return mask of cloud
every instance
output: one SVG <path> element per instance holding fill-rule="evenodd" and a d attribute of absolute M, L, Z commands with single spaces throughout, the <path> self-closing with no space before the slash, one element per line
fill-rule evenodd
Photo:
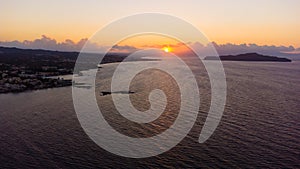
<path fill-rule="evenodd" d="M 298 48 L 292 51 L 284 51 L 281 53 L 292 54 L 299 54 L 300 56 L 300 48 Z"/>
<path fill-rule="evenodd" d="M 68 39 L 62 42 L 57 42 L 56 40 L 49 37 L 45 35 L 42 35 L 41 38 L 36 39 L 32 41 L 28 40 L 22 41 L 24 42 L 16 41 L 0 41 L 0 46 L 11 47 L 15 47 L 25 49 L 41 49 L 63 51 L 77 51 L 77 52 L 81 51 L 82 48 L 85 44 L 85 47 L 86 51 L 91 52 L 105 52 L 111 47 L 107 46 L 99 45 L 99 44 L 91 42 L 86 38 L 79 40 L 81 41 L 75 42 L 69 39 Z M 122 46 L 116 45 L 110 50 L 113 52 L 128 52 L 135 51 L 138 49 L 132 46 Z"/>
<path fill-rule="evenodd" d="M 179 42 L 175 44 L 164 44 L 150 45 L 144 45 L 141 47 L 146 48 L 162 48 L 167 46 L 173 48 L 177 48 L 183 46 L 187 45 L 186 44 Z"/>
<path fill-rule="evenodd" d="M 233 44 L 229 43 L 225 44 L 218 44 L 214 42 L 209 43 L 208 45 L 204 45 L 198 42 L 197 42 L 189 44 L 189 45 L 202 53 L 209 53 L 208 51 L 210 46 L 213 45 L 220 56 L 221 55 L 234 55 L 243 53 L 247 53 L 254 52 L 267 55 L 280 56 L 287 57 L 300 56 L 300 48 L 296 49 L 292 46 L 287 47 L 285 46 L 264 45 L 261 46 L 256 44 Z"/>
<path fill-rule="evenodd" d="M 221 55 L 231 55 L 244 53 L 255 52 L 262 54 L 287 57 L 300 57 L 300 48 L 295 48 L 292 46 L 285 47 L 287 46 L 262 45 L 262 46 L 255 44 L 233 44 L 229 43 L 225 44 L 218 44 L 214 42 L 204 45 L 198 42 L 188 42 L 187 44 L 179 43 L 175 44 L 171 44 L 151 45 L 142 46 L 142 48 L 162 48 L 168 46 L 175 49 L 176 48 L 184 47 L 185 45 L 189 45 L 203 54 L 210 53 L 209 50 L 213 45 L 218 53 Z M 43 49 L 63 51 L 80 51 L 85 44 L 86 51 L 93 52 L 106 52 L 111 47 L 101 45 L 91 42 L 86 38 L 82 39 L 77 42 L 67 39 L 62 42 L 58 42 L 54 39 L 44 35 L 42 35 L 41 38 L 36 39 L 32 41 L 26 40 L 22 42 L 18 41 L 0 41 L 0 46 L 13 47 L 28 49 Z M 125 45 L 124 46 L 118 45 L 114 45 L 110 50 L 110 52 L 123 52 L 130 53 L 139 50 L 137 47 Z"/>
<path fill-rule="evenodd" d="M 127 53 L 131 53 L 138 50 L 139 49 L 133 46 L 127 46 L 129 45 L 122 46 L 118 45 L 114 45 L 111 50 L 111 52 L 120 52 Z"/>
<path fill-rule="evenodd" d="M 34 41 L 26 40 L 22 42 L 18 41 L 5 41 L 0 42 L 0 45 L 3 46 L 10 47 L 14 47 L 26 49 L 44 49 L 53 50 L 72 51 L 80 51 L 80 50 L 87 41 L 87 39 L 82 39 L 78 42 L 76 43 L 71 40 L 68 39 L 63 42 L 57 42 L 56 40 L 46 36 L 47 35 L 42 35 L 42 37 L 38 39 L 32 40 Z"/>
<path fill-rule="evenodd" d="M 287 47 L 283 46 L 273 46 L 275 45 L 270 46 L 266 45 L 260 46 L 256 44 L 243 44 L 237 45 L 228 43 L 228 44 L 223 45 L 219 45 L 215 43 L 213 44 L 218 52 L 223 55 L 230 54 L 237 54 L 251 52 L 255 52 L 270 55 L 278 55 L 282 56 L 286 54 L 286 52 L 290 52 L 295 50 L 296 49 L 292 46 Z"/>

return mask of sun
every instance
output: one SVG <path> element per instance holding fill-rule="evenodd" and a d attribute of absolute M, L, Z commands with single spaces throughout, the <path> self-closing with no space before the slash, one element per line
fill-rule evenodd
<path fill-rule="evenodd" d="M 168 53 L 169 51 L 170 53 L 171 49 L 170 47 L 165 47 L 164 46 L 163 51 Z"/>

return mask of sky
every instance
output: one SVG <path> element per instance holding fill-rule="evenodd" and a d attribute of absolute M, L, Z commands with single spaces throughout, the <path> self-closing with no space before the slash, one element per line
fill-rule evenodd
<path fill-rule="evenodd" d="M 139 13 L 148 12 L 156 12 L 168 14 L 181 18 L 192 24 L 205 34 L 208 39 L 219 44 L 224 44 L 229 43 L 238 45 L 241 44 L 253 44 L 261 46 L 265 45 L 272 46 L 292 46 L 296 48 L 300 48 L 300 0 L 253 0 L 249 1 L 243 0 L 199 0 L 175 1 L 167 0 L 163 1 L 153 0 L 112 0 L 108 1 L 98 0 L 87 0 L 83 1 L 75 0 L 28 0 L 24 1 L 16 0 L 0 0 L 0 42 L 9 42 L 14 41 L 23 42 L 24 40 L 33 41 L 46 37 L 54 40 L 58 43 L 72 42 L 73 44 L 82 43 L 84 39 L 92 36 L 95 32 L 113 21 L 123 17 Z M 108 45 L 103 42 L 103 46 Z"/>

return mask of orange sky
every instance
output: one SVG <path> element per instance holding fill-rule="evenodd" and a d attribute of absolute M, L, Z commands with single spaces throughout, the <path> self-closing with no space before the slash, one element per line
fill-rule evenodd
<path fill-rule="evenodd" d="M 95 0 L 83 1 L 60 0 L 46 1 L 32 0 L 22 1 L 12 0 L 8 1 L 0 0 L 0 26 L 0 41 L 25 40 L 32 40 L 41 37 L 42 34 L 60 41 L 67 39 L 78 41 L 83 38 L 88 38 L 101 28 L 112 21 L 125 16 L 143 12 L 160 12 L 176 16 L 186 20 L 197 27 L 207 36 L 210 41 L 214 41 L 218 43 L 233 43 L 237 44 L 244 43 L 255 43 L 259 45 L 280 45 L 300 47 L 300 10 L 298 9 L 300 5 L 300 1 L 296 0 L 275 0 L 271 1 L 267 0 L 239 1 L 232 0 L 224 1 L 219 1 L 215 0 L 209 1 L 165 1 L 161 2 L 156 0 L 146 1 L 131 0 L 127 1 L 116 0 L 108 1 Z"/>

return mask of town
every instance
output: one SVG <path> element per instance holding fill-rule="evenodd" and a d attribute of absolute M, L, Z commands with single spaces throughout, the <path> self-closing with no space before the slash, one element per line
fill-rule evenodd
<path fill-rule="evenodd" d="M 10 48 L 0 47 L 0 93 L 16 92 L 20 92 L 28 90 L 33 90 L 49 88 L 58 87 L 68 86 L 72 85 L 72 81 L 69 79 L 65 79 L 59 77 L 65 75 L 72 74 L 75 61 L 76 61 L 77 55 L 75 52 L 63 52 L 40 50 L 27 50 L 14 48 Z"/>
<path fill-rule="evenodd" d="M 72 75 L 75 63 L 78 56 L 80 52 L 65 52 L 55 51 L 36 49 L 22 49 L 16 48 L 0 47 L 0 93 L 19 92 L 30 90 L 34 90 L 58 87 L 68 86 L 72 85 L 72 80 L 62 78 L 62 76 L 67 75 Z M 112 54 L 110 53 L 104 57 L 101 63 L 102 64 L 122 61 L 127 55 L 117 54 Z M 93 58 L 93 60 L 86 61 L 90 63 L 95 63 L 95 65 L 91 67 L 84 67 L 88 69 L 97 67 L 98 63 L 96 62 L 98 55 L 94 54 L 86 54 L 88 58 Z"/>
<path fill-rule="evenodd" d="M 24 66 L 20 67 L 13 65 L 6 64 L 0 63 L 0 93 L 17 92 L 21 92 L 27 90 L 32 90 L 49 88 L 58 87 L 68 86 L 72 84 L 72 81 L 68 79 L 68 80 L 59 77 L 53 78 L 53 76 L 57 76 L 65 74 L 69 74 L 73 71 L 72 70 L 62 69 L 58 69 L 55 67 L 49 67 L 45 66 L 41 68 L 44 71 L 39 72 L 35 72 L 25 67 Z"/>

